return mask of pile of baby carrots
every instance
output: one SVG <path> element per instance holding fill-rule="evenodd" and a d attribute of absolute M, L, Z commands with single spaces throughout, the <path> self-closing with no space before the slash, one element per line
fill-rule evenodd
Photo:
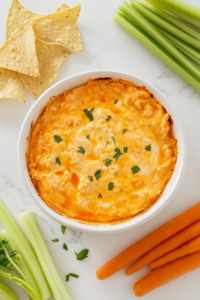
<path fill-rule="evenodd" d="M 148 274 L 133 285 L 133 289 L 136 296 L 140 297 L 161 286 L 183 275 L 200 267 L 200 203 L 199 203 L 183 213 L 160 227 L 129 247 L 108 262 L 96 272 L 98 279 L 103 280 L 127 266 L 129 263 L 134 263 L 126 269 L 125 274 L 129 276 L 148 264 L 151 270 Z"/>

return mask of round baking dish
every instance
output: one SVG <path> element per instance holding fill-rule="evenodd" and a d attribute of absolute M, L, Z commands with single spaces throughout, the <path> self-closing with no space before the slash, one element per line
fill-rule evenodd
<path fill-rule="evenodd" d="M 31 108 L 25 118 L 20 131 L 18 143 L 18 159 L 23 178 L 32 198 L 39 207 L 50 217 L 61 224 L 72 229 L 84 232 L 109 233 L 125 231 L 140 225 L 156 215 L 173 197 L 179 185 L 182 178 L 186 161 L 186 144 L 185 137 L 182 126 L 177 115 L 163 94 L 159 90 L 149 83 L 142 79 L 134 75 L 123 72 L 108 70 L 96 70 L 80 73 L 66 78 L 57 83 L 46 91 L 35 103 Z M 166 109 L 173 119 L 174 125 L 174 135 L 178 142 L 178 156 L 176 166 L 173 174 L 164 191 L 157 202 L 146 212 L 144 214 L 137 216 L 131 220 L 126 222 L 114 225 L 91 225 L 83 224 L 63 216 L 59 214 L 46 205 L 44 201 L 40 198 L 35 189 L 29 176 L 25 154 L 27 146 L 27 138 L 29 135 L 31 123 L 36 121 L 42 109 L 50 98 L 50 97 L 61 94 L 67 90 L 77 87 L 89 79 L 99 78 L 100 77 L 113 77 L 122 79 L 133 82 L 137 85 L 142 86 L 146 86 L 149 91 L 153 93 L 155 97 Z"/>

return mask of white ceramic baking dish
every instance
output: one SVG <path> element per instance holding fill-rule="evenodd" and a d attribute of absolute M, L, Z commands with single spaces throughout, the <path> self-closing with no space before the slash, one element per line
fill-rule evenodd
<path fill-rule="evenodd" d="M 18 143 L 18 159 L 23 178 L 32 198 L 39 207 L 49 216 L 56 221 L 65 226 L 82 232 L 111 233 L 124 231 L 140 225 L 156 215 L 173 197 L 180 183 L 183 173 L 186 161 L 186 141 L 182 126 L 177 115 L 165 96 L 156 88 L 151 84 L 133 74 L 130 74 L 118 71 L 108 70 L 93 70 L 95 71 L 84 72 L 65 78 L 48 89 L 35 103 L 31 108 L 25 118 L 20 131 Z M 176 166 L 172 177 L 158 201 L 145 213 L 136 217 L 129 221 L 115 225 L 88 225 L 72 220 L 60 215 L 46 205 L 38 195 L 33 185 L 28 173 L 25 153 L 27 146 L 27 138 L 29 135 L 31 123 L 36 121 L 42 109 L 51 96 L 55 96 L 61 94 L 67 90 L 77 87 L 89 79 L 98 78 L 100 77 L 112 77 L 119 78 L 133 82 L 137 85 L 142 86 L 146 86 L 149 91 L 153 93 L 155 97 L 166 109 L 173 119 L 174 125 L 174 135 L 178 142 L 178 152 L 179 152 Z"/>

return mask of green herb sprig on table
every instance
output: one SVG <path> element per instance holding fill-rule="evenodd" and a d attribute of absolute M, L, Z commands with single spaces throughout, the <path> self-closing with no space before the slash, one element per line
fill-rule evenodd
<path fill-rule="evenodd" d="M 59 242 L 59 239 L 52 239 L 51 241 L 56 243 Z"/>
<path fill-rule="evenodd" d="M 68 251 L 68 245 L 67 247 L 66 243 L 63 244 L 63 249 L 67 251 Z"/>
<path fill-rule="evenodd" d="M 66 226 L 62 225 L 61 226 L 61 230 L 63 234 L 64 234 L 66 230 Z"/>
<path fill-rule="evenodd" d="M 77 260 L 82 260 L 88 257 L 89 249 L 86 249 L 86 248 L 81 251 L 82 252 L 77 253 L 75 252 Z"/>
<path fill-rule="evenodd" d="M 66 282 L 68 282 L 70 278 L 70 276 L 75 278 L 79 278 L 79 275 L 72 273 L 68 273 L 70 274 L 66 275 Z"/>
<path fill-rule="evenodd" d="M 17 250 L 12 251 L 10 255 L 6 247 L 9 245 L 9 242 L 4 240 L 0 235 L 0 264 L 3 268 L 2 270 L 0 267 L 0 277 L 7 279 L 16 284 L 25 290 L 32 299 L 38 299 L 39 296 L 36 290 L 31 286 L 26 277 L 21 267 L 20 268 L 21 256 Z"/>

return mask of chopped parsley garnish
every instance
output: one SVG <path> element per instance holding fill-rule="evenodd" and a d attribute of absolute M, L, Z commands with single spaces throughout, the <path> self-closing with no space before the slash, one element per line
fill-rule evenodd
<path fill-rule="evenodd" d="M 59 242 L 59 239 L 53 239 L 50 241 L 57 242 L 55 243 Z"/>
<path fill-rule="evenodd" d="M 66 282 L 70 281 L 69 280 L 70 276 L 75 278 L 79 278 L 79 275 L 72 273 L 68 273 L 70 274 L 66 275 Z"/>
<path fill-rule="evenodd" d="M 124 154 L 122 153 L 121 152 L 119 148 L 117 148 L 113 150 L 117 153 L 112 157 L 116 159 L 116 161 Z"/>
<path fill-rule="evenodd" d="M 134 165 L 131 169 L 134 175 L 135 174 L 137 173 L 141 170 L 138 165 Z"/>
<path fill-rule="evenodd" d="M 110 159 L 106 159 L 105 164 L 105 166 L 109 167 L 110 164 L 111 166 L 112 160 Z"/>
<path fill-rule="evenodd" d="M 66 230 L 66 226 L 62 225 L 61 226 L 61 230 L 63 234 L 64 234 Z"/>
<path fill-rule="evenodd" d="M 127 130 L 128 129 L 123 129 L 123 134 L 125 134 Z"/>
<path fill-rule="evenodd" d="M 61 165 L 61 161 L 60 161 L 59 157 L 56 157 L 55 162 L 55 164 L 57 164 Z"/>
<path fill-rule="evenodd" d="M 107 146 L 109 142 L 109 140 L 107 140 L 106 145 Z"/>
<path fill-rule="evenodd" d="M 88 135 L 85 137 L 89 140 L 90 140 L 90 136 Z"/>
<path fill-rule="evenodd" d="M 115 160 L 118 161 L 118 159 L 124 154 L 122 153 L 117 153 L 112 157 L 117 159 Z"/>
<path fill-rule="evenodd" d="M 79 150 L 76 151 L 79 153 L 83 154 L 87 151 L 81 146 L 78 147 Z"/>
<path fill-rule="evenodd" d="M 119 99 L 115 99 L 114 104 L 118 104 L 116 103 L 120 100 Z"/>
<path fill-rule="evenodd" d="M 113 190 L 114 186 L 115 187 L 113 182 L 110 182 L 108 185 L 108 190 Z"/>
<path fill-rule="evenodd" d="M 78 254 L 75 252 L 77 260 L 82 260 L 88 257 L 89 250 L 85 248 L 86 249 L 84 249 L 80 252 Z"/>
<path fill-rule="evenodd" d="M 93 176 L 88 175 L 88 179 L 92 182 L 93 180 Z"/>
<path fill-rule="evenodd" d="M 98 199 L 99 198 L 103 198 L 101 194 L 99 193 Z"/>
<path fill-rule="evenodd" d="M 110 114 L 106 120 L 108 123 L 109 121 L 112 117 L 111 118 Z"/>
<path fill-rule="evenodd" d="M 64 243 L 63 245 L 63 249 L 67 251 L 68 249 L 67 245 Z"/>
<path fill-rule="evenodd" d="M 70 277 L 70 274 L 66 275 L 66 282 L 68 282 Z"/>
<path fill-rule="evenodd" d="M 113 141 L 116 145 L 116 141 L 114 137 L 112 136 Z"/>
<path fill-rule="evenodd" d="M 97 181 L 100 177 L 101 179 L 101 169 L 99 169 L 99 171 L 98 169 L 94 175 L 96 178 Z"/>
<path fill-rule="evenodd" d="M 92 113 L 94 110 L 94 109 L 93 107 L 90 111 L 87 109 L 83 109 L 83 111 L 86 115 L 88 118 L 91 123 L 94 119 L 92 115 Z"/>
<path fill-rule="evenodd" d="M 123 147 L 124 153 L 127 153 L 128 147 Z"/>
<path fill-rule="evenodd" d="M 79 278 L 79 275 L 73 273 L 69 273 L 69 275 L 75 278 Z"/>
<path fill-rule="evenodd" d="M 150 144 L 146 146 L 145 149 L 145 150 L 150 151 L 151 151 L 151 144 Z"/>
<path fill-rule="evenodd" d="M 60 136 L 56 135 L 54 135 L 54 138 L 56 143 L 60 143 L 61 140 L 62 142 L 62 138 Z"/>

